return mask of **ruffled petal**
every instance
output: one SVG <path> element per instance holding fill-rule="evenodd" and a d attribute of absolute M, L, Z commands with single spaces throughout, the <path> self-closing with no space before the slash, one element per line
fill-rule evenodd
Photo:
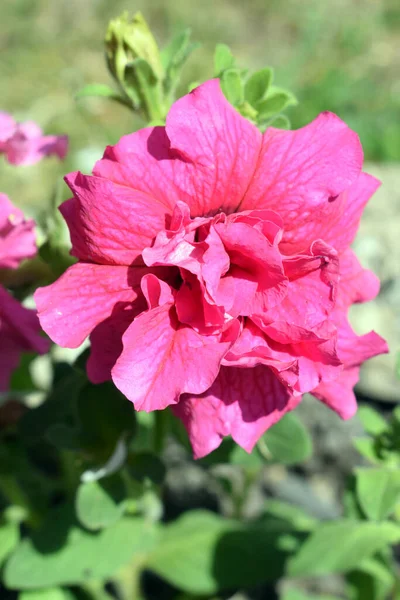
<path fill-rule="evenodd" d="M 172 410 L 182 420 L 188 432 L 195 458 L 201 458 L 219 446 L 224 436 L 231 435 L 234 440 L 247 451 L 251 452 L 255 444 L 265 431 L 275 423 L 287 412 L 291 410 L 297 405 L 301 398 L 293 398 L 285 387 L 280 383 L 271 370 L 263 366 L 259 366 L 252 368 L 244 369 L 232 367 L 222 367 L 218 377 L 210 389 L 199 396 L 184 396 Z"/>
<path fill-rule="evenodd" d="M 304 251 L 316 237 L 314 228 L 310 224 L 315 223 L 318 210 L 330 202 L 334 203 L 337 196 L 349 188 L 357 179 L 361 171 L 363 156 L 361 145 L 356 133 L 350 130 L 346 124 L 333 114 L 327 112 L 321 114 L 310 124 L 296 131 L 287 131 L 269 128 L 265 132 L 258 165 L 250 186 L 240 206 L 240 210 L 257 209 L 266 208 L 278 212 L 284 223 L 284 233 L 282 243 L 282 251 L 289 254 Z"/>
<path fill-rule="evenodd" d="M 200 394 L 210 387 L 217 376 L 222 358 L 232 344 L 238 333 L 238 326 L 234 327 L 222 337 L 213 335 L 202 336 L 191 328 L 179 324 L 173 304 L 172 297 L 169 301 L 164 297 L 164 303 L 158 306 L 152 305 L 149 310 L 136 318 L 123 335 L 123 350 L 112 371 L 112 377 L 115 384 L 126 397 L 134 403 L 136 409 L 148 411 L 162 409 L 171 404 L 178 402 L 180 395 L 184 393 Z"/>
<path fill-rule="evenodd" d="M 166 120 L 166 132 L 173 148 L 187 161 L 186 168 L 175 171 L 175 182 L 180 190 L 190 193 L 190 199 L 184 198 L 191 208 L 191 216 L 209 216 L 221 211 L 229 214 L 237 210 L 254 174 L 261 147 L 262 137 L 258 129 L 238 113 L 225 98 L 221 90 L 219 80 L 215 79 L 206 82 L 195 89 L 189 94 L 179 99 L 171 108 Z"/>
<path fill-rule="evenodd" d="M 122 265 L 143 264 L 141 254 L 144 248 L 151 245 L 158 232 L 164 228 L 168 210 L 164 204 L 154 201 L 142 192 L 117 184 L 103 178 L 82 175 L 80 172 L 67 175 L 66 180 L 75 197 L 61 204 L 60 210 L 69 226 L 73 248 L 71 253 L 82 261 L 93 261 L 101 264 Z"/>
<path fill-rule="evenodd" d="M 88 263 L 78 263 L 69 268 L 56 282 L 46 287 L 38 289 L 34 296 L 41 325 L 55 343 L 63 347 L 75 348 L 81 344 L 97 325 L 109 318 L 120 306 L 131 306 L 135 302 L 135 309 L 138 313 L 145 308 L 145 302 L 140 291 L 140 282 L 147 269 L 97 265 Z"/>
<path fill-rule="evenodd" d="M 353 389 L 359 379 L 359 367 L 353 367 L 348 369 L 344 369 L 335 380 L 328 383 L 321 384 L 311 392 L 315 397 L 337 413 L 342 419 L 346 420 L 352 418 L 357 411 L 357 401 Z"/>

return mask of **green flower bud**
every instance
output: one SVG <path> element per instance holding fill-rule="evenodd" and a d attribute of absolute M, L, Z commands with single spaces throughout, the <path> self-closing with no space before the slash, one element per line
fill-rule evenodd
<path fill-rule="evenodd" d="M 163 78 L 164 74 L 159 51 L 157 44 L 145 20 L 139 11 L 131 19 L 126 11 L 119 17 L 109 22 L 105 40 L 106 54 L 108 66 L 112 74 L 119 83 L 124 87 L 126 67 L 136 59 L 143 59 L 149 64 L 156 78 L 160 80 Z"/>

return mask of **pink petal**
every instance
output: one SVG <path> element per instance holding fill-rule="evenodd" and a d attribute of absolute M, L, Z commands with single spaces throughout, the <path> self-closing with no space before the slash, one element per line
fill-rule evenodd
<path fill-rule="evenodd" d="M 122 337 L 137 315 L 144 310 L 146 300 L 150 307 L 165 303 L 171 300 L 170 288 L 167 284 L 158 280 L 151 272 L 143 276 L 139 284 L 144 295 L 133 303 L 118 302 L 113 309 L 111 316 L 95 327 L 90 336 L 91 350 L 87 365 L 88 378 L 95 384 L 110 380 L 112 376 L 112 370 L 123 349 Z"/>
<path fill-rule="evenodd" d="M 329 381 L 337 377 L 341 364 L 336 351 L 336 328 L 327 322 L 310 331 L 282 322 L 278 322 L 262 327 L 263 332 L 252 322 L 246 324 L 241 336 L 226 355 L 223 364 L 234 364 L 248 366 L 261 363 L 269 366 L 277 376 L 279 380 L 291 389 L 296 396 L 313 390 L 321 381 Z"/>
<path fill-rule="evenodd" d="M 337 325 L 338 329 L 338 353 L 340 360 L 344 363 L 346 367 L 359 366 L 365 361 L 380 354 L 388 353 L 389 349 L 387 343 L 383 338 L 373 331 L 360 336 L 355 333 L 348 322 L 346 317 L 342 317 Z"/>
<path fill-rule="evenodd" d="M 195 276 L 190 273 L 183 273 L 183 282 L 175 297 L 175 304 L 178 318 L 180 322 L 189 325 L 197 331 L 205 335 L 222 330 L 225 322 L 224 308 L 216 305 L 213 301 L 209 299 L 203 285 Z"/>
<path fill-rule="evenodd" d="M 247 451 L 251 452 L 258 439 L 287 412 L 294 408 L 302 398 L 293 398 L 268 367 L 258 366 L 253 368 L 245 369 L 230 367 L 222 367 L 219 375 L 209 390 L 199 396 L 184 396 L 172 410 L 182 420 L 188 432 L 193 449 L 195 458 L 201 458 L 219 446 L 224 436 L 231 435 L 234 440 Z"/>
<path fill-rule="evenodd" d="M 321 205 L 317 210 L 313 211 L 312 217 L 302 223 L 302 227 L 304 232 L 308 226 L 307 234 L 310 239 L 322 238 L 326 242 L 331 245 L 339 252 L 347 249 L 354 239 L 357 232 L 364 207 L 380 185 L 379 180 L 365 173 L 361 173 L 357 179 L 348 189 L 343 192 L 334 200 Z"/>
<path fill-rule="evenodd" d="M 325 321 L 333 309 L 335 302 L 338 273 L 338 258 L 335 250 L 317 239 L 311 246 L 309 255 L 299 255 L 284 261 L 285 272 L 290 281 L 287 289 L 287 293 L 280 304 L 259 314 L 259 320 L 265 324 L 276 321 L 283 322 L 307 329 L 311 329 Z"/>
<path fill-rule="evenodd" d="M 230 260 L 230 267 L 229 271 L 220 284 L 215 296 L 216 303 L 225 307 L 226 311 L 233 316 L 257 314 L 262 314 L 267 308 L 272 307 L 280 303 L 286 294 L 288 282 L 283 269 L 282 258 L 278 249 L 271 244 L 260 231 L 245 223 L 241 223 L 237 221 L 214 225 L 216 230 L 220 236 Z"/>
<path fill-rule="evenodd" d="M 126 330 L 138 314 L 137 301 L 133 306 L 129 303 L 117 303 L 110 317 L 101 322 L 95 327 L 90 335 L 90 354 L 86 366 L 88 378 L 91 382 L 96 384 L 111 380 L 111 372 L 123 349 L 122 337 Z"/>
<path fill-rule="evenodd" d="M 263 144 L 256 172 L 243 201 L 240 206 L 240 210 L 257 209 L 266 208 L 277 212 L 284 220 L 284 232 L 281 251 L 288 253 L 303 252 L 316 237 L 313 229 L 310 237 L 310 225 L 319 209 L 348 188 L 357 180 L 361 170 L 363 155 L 358 136 L 342 121 L 332 113 L 323 113 L 308 125 L 296 131 L 286 131 L 268 128 L 263 137 Z"/>
<path fill-rule="evenodd" d="M 107 147 L 102 159 L 97 162 L 93 170 L 94 175 L 130 189 L 133 196 L 138 196 L 139 200 L 147 197 L 148 204 L 162 204 L 165 214 L 171 214 L 178 200 L 187 203 L 191 196 L 185 185 L 179 185 L 181 178 L 185 176 L 187 165 L 185 160 L 172 148 L 164 127 L 156 127 L 143 129 L 131 134 L 122 137 L 116 145 Z"/>
<path fill-rule="evenodd" d="M 204 243 L 200 244 L 194 241 L 197 228 L 209 221 L 207 218 L 190 220 L 189 213 L 189 207 L 185 204 L 178 201 L 174 209 L 168 229 L 160 231 L 157 235 L 153 245 L 149 248 L 145 248 L 142 254 L 145 264 L 149 266 L 160 265 L 177 266 L 196 274 L 200 274 L 200 265 L 206 246 Z"/>
<path fill-rule="evenodd" d="M 321 384 L 311 392 L 314 396 L 336 412 L 342 419 L 346 420 L 352 418 L 357 411 L 357 404 L 353 389 L 359 379 L 359 367 L 353 367 L 348 369 L 344 369 L 336 380 L 326 383 Z"/>
<path fill-rule="evenodd" d="M 130 265 L 134 262 L 142 264 L 141 254 L 144 248 L 150 246 L 159 231 L 164 229 L 166 217 L 170 214 L 168 208 L 160 202 L 154 201 L 143 192 L 123 186 L 102 178 L 82 175 L 81 173 L 72 173 L 65 178 L 75 197 L 60 205 L 60 209 L 69 227 L 73 246 L 72 254 L 80 259 L 107 264 Z"/>
<path fill-rule="evenodd" d="M 158 307 L 154 307 L 138 316 L 123 335 L 123 350 L 112 371 L 112 377 L 115 384 L 126 397 L 134 403 L 136 410 L 150 411 L 162 409 L 171 404 L 177 403 L 182 393 L 202 393 L 211 385 L 217 376 L 222 358 L 233 342 L 238 331 L 236 327 L 222 338 L 218 336 L 202 336 L 189 327 L 181 326 L 178 321 L 171 301 Z"/>
<path fill-rule="evenodd" d="M 23 306 L 0 286 L 0 391 L 4 391 L 8 388 L 10 376 L 19 363 L 20 354 L 25 351 L 30 352 L 37 352 L 42 354 L 48 351 L 49 347 L 49 341 L 40 336 L 40 325 L 35 311 L 27 309 Z"/>
<path fill-rule="evenodd" d="M 223 96 L 218 79 L 203 84 L 176 102 L 168 114 L 166 128 L 159 127 L 148 129 L 123 137 L 115 147 L 108 148 L 102 160 L 97 163 L 94 174 L 146 194 L 150 203 L 161 202 L 171 211 L 179 199 L 189 205 L 192 217 L 213 215 L 221 209 L 229 213 L 235 211 L 242 199 L 253 175 L 261 145 L 261 134 L 250 122 L 239 115 Z"/>
<path fill-rule="evenodd" d="M 23 135 L 27 139 L 37 139 L 43 137 L 43 132 L 39 125 L 33 121 L 26 121 L 17 124 L 16 131 Z"/>
<path fill-rule="evenodd" d="M 215 79 L 206 82 L 173 104 L 167 117 L 166 130 L 173 149 L 178 151 L 187 161 L 186 168 L 176 172 L 175 182 L 180 190 L 190 190 L 191 199 L 183 198 L 190 206 L 192 216 L 205 216 L 215 214 L 220 210 L 229 213 L 236 211 L 241 202 L 254 173 L 261 146 L 261 135 L 257 128 L 237 112 L 225 98 L 221 90 L 219 80 Z"/>
<path fill-rule="evenodd" d="M 48 156 L 55 155 L 61 159 L 65 158 L 68 148 L 68 136 L 43 136 L 42 131 L 38 125 L 32 122 L 26 122 L 17 125 L 13 134 L 7 141 L 4 147 L 7 159 L 11 164 L 18 165 L 31 165 L 36 163 Z"/>
<path fill-rule="evenodd" d="M 145 308 L 144 300 L 140 291 L 140 280 L 147 270 L 140 268 L 132 268 L 113 266 L 105 266 L 86 263 L 78 263 L 69 268 L 56 282 L 46 287 L 38 289 L 34 295 L 41 324 L 52 340 L 61 346 L 72 348 L 78 347 L 94 329 L 99 324 L 110 317 L 116 309 L 134 304 L 135 311 L 139 312 Z"/>
<path fill-rule="evenodd" d="M 380 283 L 378 277 L 371 271 L 363 268 L 352 249 L 349 248 L 341 254 L 339 268 L 340 272 L 339 283 L 337 290 L 336 307 L 337 311 L 343 312 L 354 303 L 360 303 L 372 300 L 379 294 Z"/>
<path fill-rule="evenodd" d="M 34 220 L 25 220 L 23 213 L 11 203 L 8 197 L 4 194 L 0 194 L 0 268 L 17 268 L 22 260 L 34 256 L 37 251 L 35 240 L 34 224 Z"/>

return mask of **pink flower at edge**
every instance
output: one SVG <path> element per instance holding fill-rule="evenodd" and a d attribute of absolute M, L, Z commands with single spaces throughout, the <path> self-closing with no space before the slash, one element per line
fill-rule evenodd
<path fill-rule="evenodd" d="M 8 389 L 10 378 L 13 371 L 19 364 L 21 352 L 37 352 L 42 354 L 48 351 L 49 342 L 39 334 L 41 330 L 36 311 L 25 308 L 0 285 L 0 393 Z M 12 204 L 6 195 L 0 193 L 0 269 L 15 269 L 23 259 L 33 257 L 37 251 L 35 241 L 34 224 L 33 220 L 25 220 L 22 212 Z"/>
<path fill-rule="evenodd" d="M 358 337 L 348 324 L 347 313 L 352 303 L 372 299 L 379 290 L 375 276 L 360 266 L 349 247 L 355 236 L 364 205 L 380 184 L 372 177 L 361 172 L 363 156 L 359 138 L 334 114 L 324 113 L 300 131 L 285 131 L 269 128 L 264 135 L 233 109 L 223 96 L 218 80 L 210 80 L 176 102 L 170 110 L 165 127 L 148 128 L 124 137 L 113 147 L 109 146 L 89 177 L 75 172 L 65 178 L 74 196 L 60 207 L 71 233 L 72 254 L 80 260 L 52 285 L 38 290 L 35 296 L 42 328 L 61 346 L 78 347 L 90 334 L 91 352 L 87 367 L 89 378 L 95 383 L 111 379 L 138 410 L 153 411 L 170 406 L 187 427 L 196 458 L 213 451 L 228 434 L 249 452 L 265 430 L 300 402 L 303 393 L 310 392 L 345 418 L 353 415 L 356 407 L 353 391 L 361 362 L 388 349 L 383 339 L 373 332 Z"/>
<path fill-rule="evenodd" d="M 29 121 L 21 123 L 17 123 L 8 113 L 0 112 L 0 154 L 4 153 L 8 162 L 14 165 L 31 165 L 38 162 L 47 156 L 55 155 L 64 160 L 68 150 L 68 136 L 44 136 L 42 131 L 36 123 Z"/>
<path fill-rule="evenodd" d="M 17 268 L 22 260 L 33 257 L 37 252 L 34 229 L 35 225 L 33 220 L 26 220 L 21 210 L 14 206 L 6 195 L 0 193 L 0 269 L 13 269 Z"/>

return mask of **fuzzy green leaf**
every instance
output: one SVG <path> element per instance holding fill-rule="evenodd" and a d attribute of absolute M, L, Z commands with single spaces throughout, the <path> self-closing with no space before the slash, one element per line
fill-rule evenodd
<path fill-rule="evenodd" d="M 390 522 L 375 523 L 342 519 L 331 522 L 323 523 L 313 531 L 295 556 L 288 562 L 288 575 L 294 577 L 318 576 L 333 573 L 347 572 L 356 568 L 367 558 L 386 547 L 400 541 L 400 527 Z"/>
<path fill-rule="evenodd" d="M 400 499 L 400 471 L 396 469 L 378 468 L 359 468 L 356 472 L 357 484 L 356 484 L 358 499 L 363 510 L 369 519 L 378 520 L 384 519 L 392 513 Z"/>
<path fill-rule="evenodd" d="M 265 444 L 268 451 L 271 455 L 271 459 L 284 464 L 294 464 L 302 462 L 311 456 L 312 452 L 312 440 L 307 430 L 296 415 L 293 413 L 288 413 L 270 429 L 263 435 L 261 449 Z"/>
<path fill-rule="evenodd" d="M 256 107 L 258 103 L 264 99 L 272 82 L 273 76 L 273 69 L 266 67 L 252 74 L 246 82 L 244 92 L 246 101 L 247 101 L 254 107 Z"/>

